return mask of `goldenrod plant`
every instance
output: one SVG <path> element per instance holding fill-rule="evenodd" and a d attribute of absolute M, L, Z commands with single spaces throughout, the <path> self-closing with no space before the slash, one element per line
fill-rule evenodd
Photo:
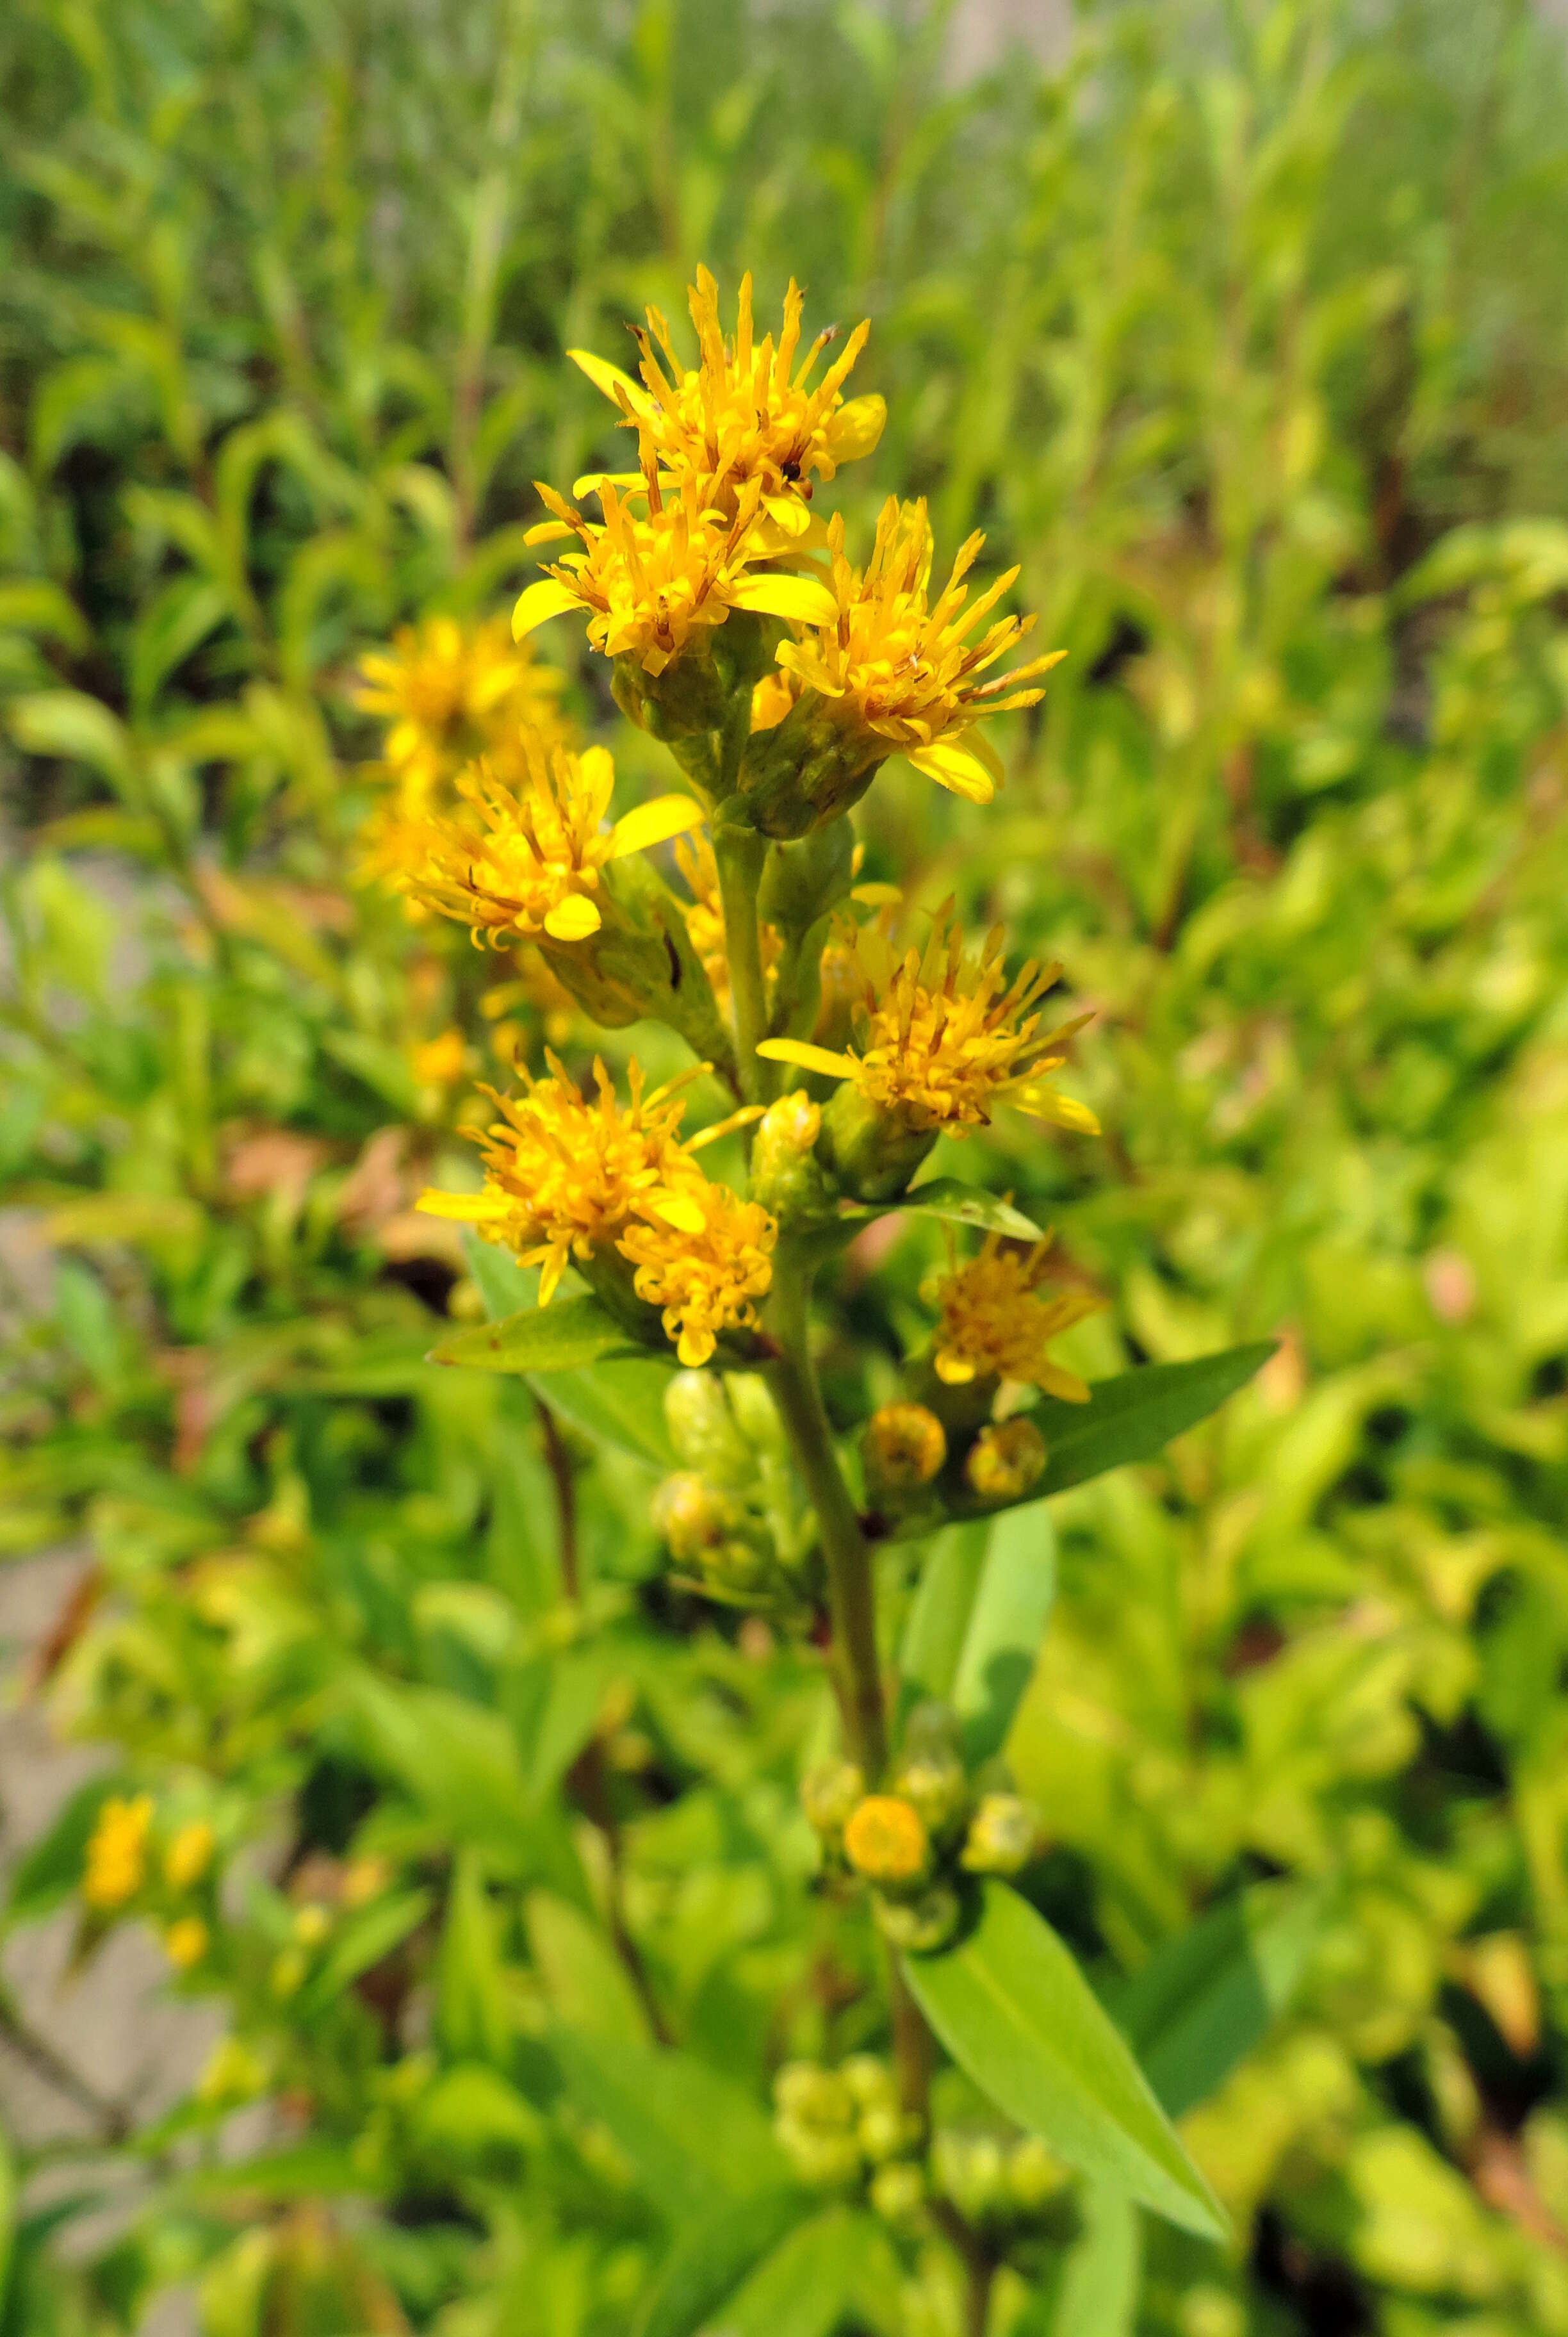
<path fill-rule="evenodd" d="M 973 13 L 851 0 L 12 0 L 0 42 L 0 1528 L 9 1696 L 77 1746 L 46 1811 L 0 1779 L 0 2337 L 127 2337 L 172 2311 L 231 2337 L 1565 2337 L 1568 2189 L 1563 1210 L 1565 383 L 1562 40 L 1524 0 L 1085 1 L 1065 52 L 966 78 Z"/>

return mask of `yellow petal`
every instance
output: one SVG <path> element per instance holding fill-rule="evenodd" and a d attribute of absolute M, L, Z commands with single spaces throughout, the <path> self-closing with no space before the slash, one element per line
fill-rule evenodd
<path fill-rule="evenodd" d="M 822 581 L 801 575 L 761 573 L 745 576 L 724 595 L 735 608 L 779 617 L 809 625 L 825 625 L 836 622 L 839 606 L 833 593 Z"/>
<path fill-rule="evenodd" d="M 572 349 L 566 354 L 611 403 L 619 406 L 621 391 L 628 398 L 634 412 L 646 416 L 652 411 L 652 403 L 643 386 L 622 371 L 590 352 Z"/>
<path fill-rule="evenodd" d="M 572 538 L 576 532 L 562 520 L 553 519 L 536 523 L 526 530 L 523 538 L 524 543 L 531 546 Z"/>
<path fill-rule="evenodd" d="M 984 763 L 972 750 L 949 741 L 938 741 L 928 747 L 909 750 L 907 758 L 914 768 L 949 789 L 980 806 L 990 803 L 995 792 L 995 781 Z"/>
<path fill-rule="evenodd" d="M 582 940 L 598 931 L 602 922 L 599 910 L 592 900 L 582 895 L 571 895 L 554 905 L 543 920 L 545 932 L 554 939 L 568 942 Z"/>
<path fill-rule="evenodd" d="M 847 1054 L 838 1053 L 811 1044 L 784 1038 L 765 1040 L 758 1043 L 755 1051 L 760 1058 L 790 1063 L 800 1068 L 840 1079 L 852 1076 L 857 1069 L 856 1060 Z"/>
<path fill-rule="evenodd" d="M 610 858 L 617 858 L 648 847 L 702 825 L 704 815 L 700 807 L 688 797 L 670 793 L 635 808 L 614 824 L 610 839 Z"/>
<path fill-rule="evenodd" d="M 1053 1363 L 1042 1362 L 1036 1368 L 1035 1380 L 1044 1393 L 1066 1402 L 1076 1403 L 1087 1403 L 1091 1397 L 1090 1388 L 1084 1381 Z"/>
<path fill-rule="evenodd" d="M 622 493 L 646 489 L 646 481 L 640 472 L 620 473 L 594 472 L 583 474 L 573 482 L 572 495 L 579 500 L 589 494 L 601 495 L 606 485 Z"/>
<path fill-rule="evenodd" d="M 692 1235 L 700 1235 L 706 1228 L 706 1218 L 700 1206 L 688 1195 L 668 1191 L 655 1198 L 647 1204 L 655 1215 L 676 1229 Z"/>
<path fill-rule="evenodd" d="M 831 424 L 830 441 L 836 464 L 856 459 L 870 454 L 880 441 L 886 421 L 886 401 L 881 396 L 871 394 L 847 401 Z"/>
<path fill-rule="evenodd" d="M 886 882 L 869 882 L 852 887 L 851 898 L 859 904 L 874 907 L 896 905 L 902 898 L 901 889 Z"/>
<path fill-rule="evenodd" d="M 474 1223 L 500 1220 L 510 1215 L 514 1206 L 506 1196 L 492 1190 L 466 1194 L 444 1192 L 427 1188 L 420 1195 L 415 1205 L 418 1210 L 440 1217 Z"/>
<path fill-rule="evenodd" d="M 556 578 L 546 577 L 528 587 L 519 599 L 514 608 L 512 619 L 513 639 L 520 640 L 540 625 L 555 615 L 579 609 L 581 604 L 575 594 Z"/>
<path fill-rule="evenodd" d="M 1100 1124 L 1092 1111 L 1080 1101 L 1043 1088 L 1022 1087 L 1007 1092 L 1006 1100 L 1019 1109 L 1048 1123 L 1078 1132 L 1097 1136 L 1101 1133 Z"/>
<path fill-rule="evenodd" d="M 765 495 L 762 499 L 762 508 L 784 535 L 791 539 L 804 536 L 810 529 L 812 514 L 808 506 L 800 498 Z"/>

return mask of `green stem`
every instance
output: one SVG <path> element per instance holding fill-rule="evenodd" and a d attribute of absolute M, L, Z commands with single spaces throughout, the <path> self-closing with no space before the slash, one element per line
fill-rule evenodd
<path fill-rule="evenodd" d="M 876 1641 L 874 1584 L 872 1554 L 833 1449 L 832 1432 L 808 1347 L 809 1271 L 782 1243 L 775 1264 L 770 1321 L 781 1354 L 770 1368 L 771 1382 L 801 1474 L 814 1509 L 827 1576 L 833 1638 L 831 1657 L 851 1754 L 873 1785 L 887 1764 L 887 1726 Z"/>
<path fill-rule="evenodd" d="M 755 1053 L 758 1041 L 767 1034 L 768 1025 L 765 980 L 761 960 L 756 900 L 767 840 L 752 830 L 719 825 L 715 835 L 715 848 L 726 929 L 726 945 L 735 1026 L 737 1067 L 743 1098 L 751 1103 L 771 1100 L 773 1068 Z"/>

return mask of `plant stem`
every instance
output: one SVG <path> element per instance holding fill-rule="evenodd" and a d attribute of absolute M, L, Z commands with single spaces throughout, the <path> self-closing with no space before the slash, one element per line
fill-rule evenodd
<path fill-rule="evenodd" d="M 726 929 L 726 949 L 735 1025 L 737 1068 L 743 1096 L 747 1102 L 766 1102 L 771 1097 L 772 1067 L 755 1055 L 756 1044 L 767 1034 L 768 1022 L 756 908 L 757 891 L 767 840 L 752 830 L 718 825 L 716 829 L 715 848 Z"/>
<path fill-rule="evenodd" d="M 871 1785 L 879 1780 L 887 1758 L 887 1727 L 877 1648 L 872 1554 L 833 1450 L 832 1433 L 809 1352 L 807 1310 L 810 1272 L 787 1242 L 781 1243 L 775 1263 L 771 1325 L 781 1352 L 769 1374 L 801 1474 L 815 1511 L 827 1576 L 833 1635 L 832 1658 L 850 1750 Z"/>

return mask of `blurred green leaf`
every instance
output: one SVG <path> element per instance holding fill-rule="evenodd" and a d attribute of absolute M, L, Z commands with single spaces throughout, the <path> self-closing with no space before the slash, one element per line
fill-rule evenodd
<path fill-rule="evenodd" d="M 557 1300 L 550 1307 L 534 1309 L 454 1335 L 431 1351 L 431 1362 L 511 1374 L 550 1374 L 560 1370 L 572 1370 L 628 1351 L 627 1334 L 593 1297 Z"/>
<path fill-rule="evenodd" d="M 951 1947 L 934 1955 L 905 1957 L 904 1975 L 936 2033 L 957 2061 L 995 2103 L 1071 2165 L 1203 2237 L 1222 2236 L 1224 2217 L 1203 2176 L 1192 2164 L 1132 2056 L 1057 1935 L 1034 1909 L 1006 1885 L 988 1881 L 981 1888 L 978 1920 Z"/>

